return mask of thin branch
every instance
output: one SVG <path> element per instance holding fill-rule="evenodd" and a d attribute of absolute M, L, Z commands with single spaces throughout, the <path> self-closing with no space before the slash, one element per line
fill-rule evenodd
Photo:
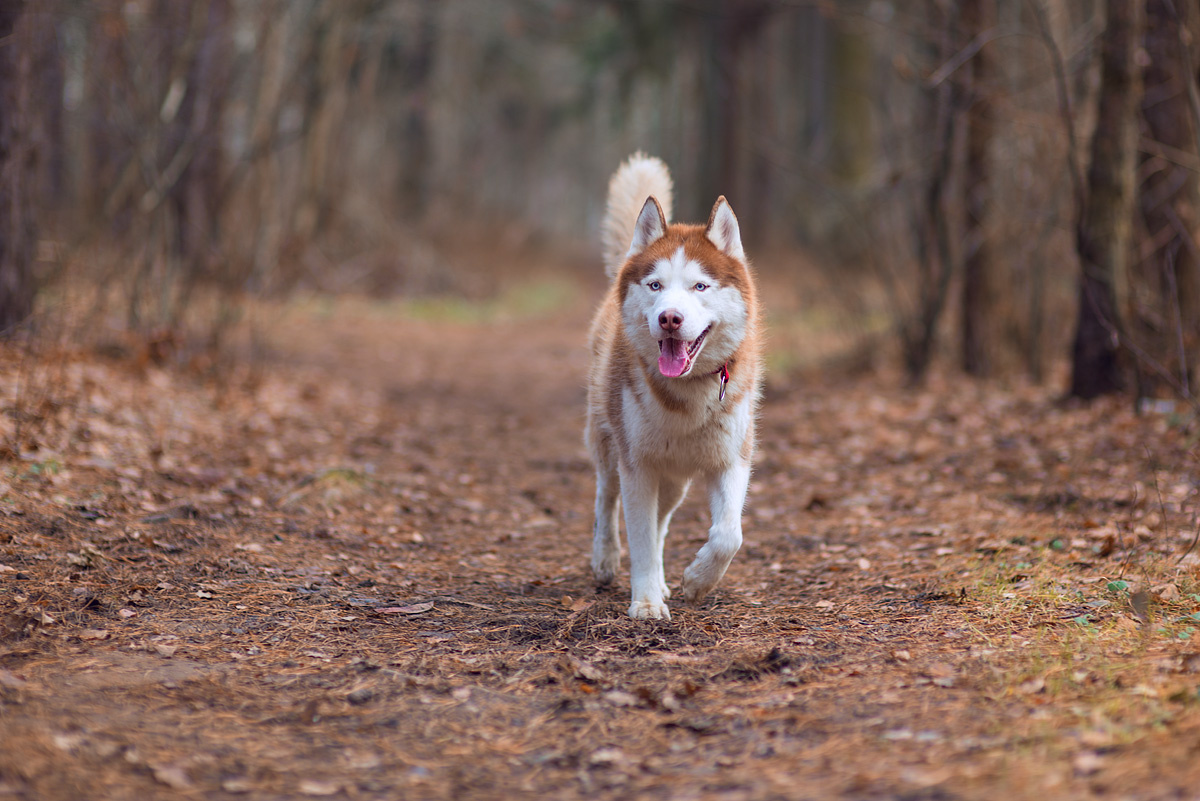
<path fill-rule="evenodd" d="M 1177 564 L 1181 563 L 1195 548 L 1200 540 L 1200 520 L 1196 520 L 1196 532 L 1186 550 L 1177 558 L 1176 563 Z"/>
<path fill-rule="evenodd" d="M 1170 294 L 1171 308 L 1175 331 L 1179 376 L 1184 393 L 1190 395 L 1189 386 L 1188 363 L 1186 349 L 1181 305 L 1176 274 L 1176 260 L 1174 254 L 1175 248 L 1167 251 L 1167 259 L 1164 268 Z M 1191 236 L 1172 207 L 1168 205 L 1166 211 L 1168 218 L 1183 242 L 1189 244 L 1194 258 L 1196 246 Z"/>
<path fill-rule="evenodd" d="M 1052 34 L 1044 5 L 1040 0 L 1026 0 L 1037 21 L 1039 37 L 1045 46 L 1050 57 L 1053 70 L 1060 112 L 1068 138 L 1067 161 L 1075 197 L 1077 219 L 1082 219 L 1086 195 L 1084 178 L 1079 164 L 1077 136 L 1065 66 L 1065 60 Z"/>
<path fill-rule="evenodd" d="M 997 26 L 984 31 L 975 36 L 970 42 L 934 71 L 926 81 L 928 88 L 936 88 L 954 73 L 968 62 L 988 44 L 1000 38 L 1011 36 L 1021 36 L 1025 33 L 1019 29 Z"/>
<path fill-rule="evenodd" d="M 1182 65 L 1183 79 L 1186 85 L 1189 108 L 1192 117 L 1193 135 L 1197 137 L 1197 147 L 1200 152 L 1200 91 L 1197 86 L 1195 66 L 1192 61 L 1192 55 L 1188 40 L 1189 37 L 1173 0 L 1163 0 L 1164 5 L 1176 24 L 1176 31 Z"/>
<path fill-rule="evenodd" d="M 1200 172 L 1200 156 L 1170 146 L 1152 139 L 1146 136 L 1140 136 L 1138 144 L 1138 148 L 1141 152 L 1151 156 L 1158 157 L 1171 164 L 1192 172 Z"/>

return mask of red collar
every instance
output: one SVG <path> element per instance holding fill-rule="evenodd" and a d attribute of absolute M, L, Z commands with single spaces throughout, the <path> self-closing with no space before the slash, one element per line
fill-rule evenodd
<path fill-rule="evenodd" d="M 718 400 L 723 401 L 729 379 L 728 363 L 727 362 L 717 370 L 712 373 L 712 375 L 720 375 L 720 382 Z"/>

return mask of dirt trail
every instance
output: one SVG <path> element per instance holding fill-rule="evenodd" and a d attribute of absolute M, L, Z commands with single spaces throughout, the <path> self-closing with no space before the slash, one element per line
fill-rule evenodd
<path fill-rule="evenodd" d="M 77 402 L 47 424 L 42 451 L 7 468 L 0 491 L 0 798 L 536 798 L 789 799 L 1200 798 L 1200 648 L 1182 620 L 1200 608 L 1194 556 L 1180 560 L 1195 522 L 1196 460 L 1187 432 L 1163 418 L 1135 417 L 1117 402 L 1062 408 L 1045 391 L 963 383 L 911 393 L 880 383 L 774 379 L 763 406 L 761 448 L 746 518 L 746 544 L 713 597 L 697 607 L 673 601 L 671 623 L 629 621 L 626 578 L 610 591 L 596 591 L 587 569 L 592 478 L 581 444 L 586 302 L 579 298 L 557 314 L 473 322 L 413 316 L 394 306 L 345 301 L 328 310 L 294 310 L 273 329 L 271 355 L 256 375 L 218 388 L 177 373 L 81 359 L 64 368 L 60 391 Z M 706 511 L 695 496 L 678 513 L 667 549 L 671 585 L 705 537 Z M 24 367 L 8 353 L 4 375 L 13 380 Z"/>

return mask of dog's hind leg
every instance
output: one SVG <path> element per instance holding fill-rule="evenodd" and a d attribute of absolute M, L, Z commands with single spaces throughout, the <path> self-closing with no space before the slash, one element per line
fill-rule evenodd
<path fill-rule="evenodd" d="M 619 532 L 620 482 L 616 461 L 613 457 L 609 448 L 602 448 L 596 459 L 597 479 L 592 560 L 592 568 L 596 581 L 603 586 L 613 583 L 620 566 L 621 550 Z"/>
<path fill-rule="evenodd" d="M 747 492 L 750 475 L 750 465 L 747 461 L 732 466 L 715 477 L 709 491 L 712 522 L 707 543 L 698 552 L 694 560 L 685 571 L 682 585 L 684 598 L 689 601 L 700 600 L 719 582 L 742 543 L 741 517 Z"/>

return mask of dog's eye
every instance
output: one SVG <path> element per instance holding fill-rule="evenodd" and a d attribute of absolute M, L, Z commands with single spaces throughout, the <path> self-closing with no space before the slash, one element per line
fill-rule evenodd
<path fill-rule="evenodd" d="M 702 282 L 699 282 L 694 285 L 694 289 L 697 291 L 703 291 L 707 289 L 708 285 Z"/>
<path fill-rule="evenodd" d="M 662 284 L 658 280 L 652 281 L 647 285 L 650 290 L 656 292 L 662 289 Z"/>

